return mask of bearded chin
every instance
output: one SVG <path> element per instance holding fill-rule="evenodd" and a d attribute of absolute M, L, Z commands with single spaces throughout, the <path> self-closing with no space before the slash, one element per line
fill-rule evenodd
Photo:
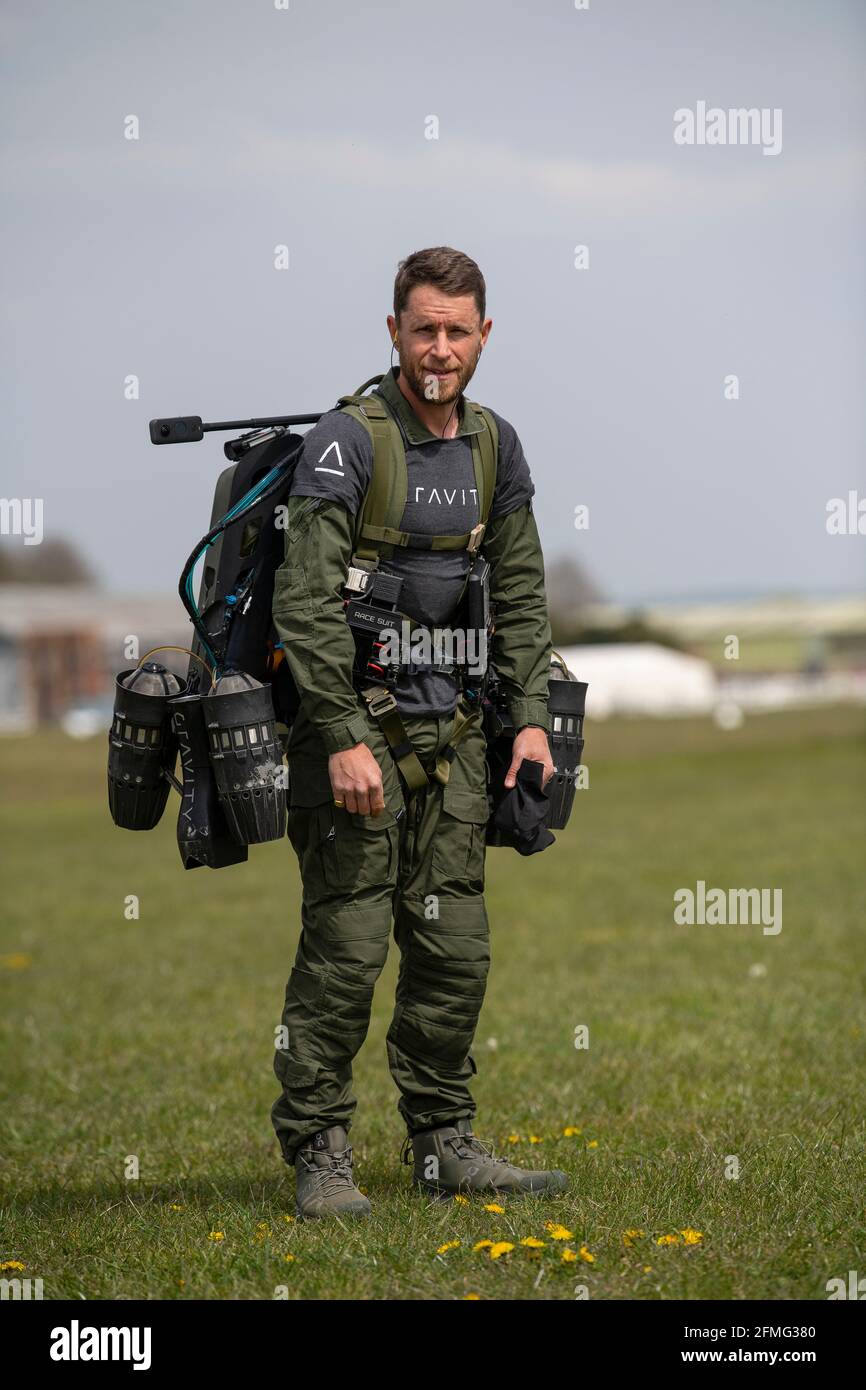
<path fill-rule="evenodd" d="M 459 372 L 456 382 L 443 387 L 438 381 L 434 374 L 422 373 L 412 384 L 419 398 L 443 404 L 450 404 L 460 395 L 465 388 L 471 376 L 471 372 Z"/>

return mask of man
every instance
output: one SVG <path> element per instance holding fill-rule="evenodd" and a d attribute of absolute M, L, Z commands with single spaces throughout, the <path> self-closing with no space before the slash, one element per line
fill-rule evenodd
<path fill-rule="evenodd" d="M 351 1091 L 352 1061 L 367 1034 L 374 986 L 387 958 L 392 913 L 401 963 L 386 1051 L 408 1134 L 402 1156 L 414 1153 L 413 1183 L 429 1193 L 562 1191 L 565 1173 L 525 1171 L 498 1158 L 471 1133 L 475 1106 L 468 1085 L 477 1068 L 470 1050 L 484 996 L 490 957 L 484 890 L 485 827 L 489 814 L 485 736 L 479 722 L 466 725 L 443 778 L 440 759 L 453 734 L 459 689 L 456 675 L 433 668 L 399 675 L 394 691 L 406 738 L 430 779 L 410 790 L 387 737 L 351 681 L 356 645 L 341 601 L 354 551 L 356 523 L 372 476 L 374 449 L 367 427 L 346 410 L 329 411 L 307 435 L 291 488 L 286 529 L 286 557 L 274 583 L 274 621 L 302 699 L 289 742 L 289 831 L 303 881 L 302 931 L 285 998 L 283 1046 L 276 1050 L 274 1069 L 283 1089 L 271 1112 L 285 1160 L 296 1165 L 298 1215 L 369 1214 L 370 1204 L 355 1185 L 347 1137 L 356 1103 Z M 394 546 L 378 570 L 403 578 L 398 611 L 432 628 L 450 623 L 473 556 L 468 550 L 424 548 L 427 536 L 463 536 L 480 521 L 472 441 L 488 425 L 462 397 L 491 331 L 484 280 L 475 261 L 449 247 L 417 251 L 399 266 L 388 329 L 400 359 L 375 393 L 399 426 L 409 477 L 402 526 L 421 546 Z M 543 762 L 545 783 L 554 772 L 548 744 L 547 687 L 551 648 L 541 548 L 530 502 L 535 489 L 513 426 L 497 415 L 499 447 L 495 492 L 480 550 L 491 564 L 496 621 L 492 658 L 504 686 L 516 731 L 509 789 L 523 758 Z"/>

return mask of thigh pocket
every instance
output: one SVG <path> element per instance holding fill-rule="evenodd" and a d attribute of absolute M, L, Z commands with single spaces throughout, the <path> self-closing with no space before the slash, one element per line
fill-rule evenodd
<path fill-rule="evenodd" d="M 434 841 L 431 864 L 432 874 L 431 892 L 440 889 L 449 893 L 484 892 L 486 828 L 489 817 L 489 804 L 485 793 L 473 791 L 462 785 L 449 783 L 443 787 L 441 812 Z"/>
<path fill-rule="evenodd" d="M 356 893 L 362 890 L 380 887 L 394 887 L 396 883 L 399 846 L 399 828 L 394 813 L 388 806 L 376 816 L 351 813 L 344 808 L 333 806 L 333 800 L 328 808 L 334 830 L 334 842 L 341 886 L 344 892 Z"/>
<path fill-rule="evenodd" d="M 290 757 L 289 833 L 297 850 L 296 840 L 304 839 L 307 860 L 328 889 L 350 897 L 359 890 L 385 886 L 395 886 L 399 847 L 399 823 L 394 810 L 403 811 L 402 795 L 383 769 L 386 807 L 376 816 L 353 813 L 335 805 L 327 764 L 318 760 Z"/>
<path fill-rule="evenodd" d="M 290 810 L 290 826 L 294 826 L 293 816 L 309 816 L 308 859 L 321 881 L 332 891 L 350 899 L 362 890 L 395 885 L 398 853 L 398 825 L 392 812 L 388 808 L 376 817 L 351 814 L 343 808 L 335 806 L 332 799 L 304 810 Z"/>

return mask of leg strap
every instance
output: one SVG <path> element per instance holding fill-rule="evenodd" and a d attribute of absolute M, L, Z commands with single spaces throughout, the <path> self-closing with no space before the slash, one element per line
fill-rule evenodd
<path fill-rule="evenodd" d="M 430 779 L 413 748 L 396 707 L 396 700 L 392 692 L 384 686 L 371 686 L 361 691 L 370 713 L 376 720 L 383 732 L 393 757 L 410 791 L 414 792 L 427 785 Z M 451 765 L 456 754 L 456 746 L 469 729 L 479 722 L 482 712 L 480 706 L 472 709 L 462 697 L 454 711 L 454 722 L 446 743 L 438 755 L 434 767 L 428 769 L 430 776 L 444 785 L 448 783 Z"/>
<path fill-rule="evenodd" d="M 444 785 L 448 784 L 451 763 L 454 759 L 457 745 L 465 734 L 480 721 L 482 713 L 480 706 L 472 709 L 462 697 L 454 711 L 454 723 L 450 732 L 448 741 L 439 754 L 432 775 Z"/>
<path fill-rule="evenodd" d="M 370 712 L 381 728 L 388 743 L 393 757 L 410 791 L 417 791 L 428 784 L 427 775 L 409 740 L 403 723 L 396 708 L 396 700 L 392 692 L 384 686 L 370 686 L 361 691 Z"/>

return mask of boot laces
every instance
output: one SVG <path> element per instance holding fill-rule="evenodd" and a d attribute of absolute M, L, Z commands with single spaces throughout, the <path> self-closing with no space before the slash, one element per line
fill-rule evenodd
<path fill-rule="evenodd" d="M 328 1154 L 328 1167 L 318 1164 L 303 1156 L 305 1166 L 313 1175 L 323 1195 L 331 1195 L 355 1186 L 352 1171 L 352 1145 L 341 1151 L 333 1151 Z"/>
<path fill-rule="evenodd" d="M 448 1138 L 446 1142 L 452 1146 L 459 1157 L 470 1157 L 477 1156 L 491 1159 L 495 1163 L 502 1162 L 495 1153 L 492 1147 L 474 1135 L 461 1134 L 452 1138 Z M 468 1153 L 459 1153 L 460 1148 L 467 1149 Z"/>
<path fill-rule="evenodd" d="M 474 1135 L 460 1134 L 447 1138 L 445 1142 L 452 1146 L 457 1156 L 462 1158 L 481 1157 L 488 1158 L 496 1163 L 505 1163 L 508 1167 L 507 1161 L 497 1156 L 492 1146 L 486 1143 Z M 412 1162 L 412 1135 L 407 1135 L 403 1143 L 400 1157 L 402 1162 L 407 1164 Z"/>

